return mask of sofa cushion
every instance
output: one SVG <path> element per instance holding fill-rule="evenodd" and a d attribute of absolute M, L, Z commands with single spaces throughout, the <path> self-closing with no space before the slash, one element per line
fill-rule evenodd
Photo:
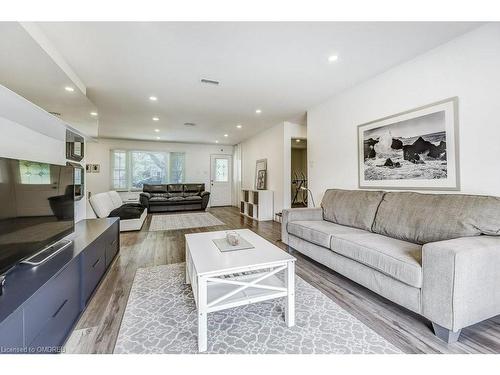
<path fill-rule="evenodd" d="M 110 213 L 115 208 L 108 192 L 104 192 L 102 193 L 98 193 L 91 196 L 89 201 L 94 211 L 98 218 L 102 218 L 107 217 Z"/>
<path fill-rule="evenodd" d="M 422 271 L 421 262 L 422 246 L 373 233 L 364 231 L 355 233 L 338 233 L 332 236 L 330 249 L 335 252 L 370 267 L 404 283 L 414 287 L 420 288 L 422 285 Z"/>
<path fill-rule="evenodd" d="M 169 200 L 170 196 L 168 193 L 163 193 L 161 194 L 152 194 L 152 195 L 149 199 L 150 202 L 165 202 Z"/>
<path fill-rule="evenodd" d="M 395 238 L 420 244 L 483 234 L 492 235 L 500 235 L 500 198 L 496 197 L 453 194 L 424 194 L 409 192 L 389 192 L 384 196 L 377 213 L 373 227 L 374 232 Z"/>
<path fill-rule="evenodd" d="M 184 199 L 188 201 L 201 201 L 202 199 L 202 197 L 198 195 L 187 195 L 189 196 L 184 196 Z"/>
<path fill-rule="evenodd" d="M 123 202 L 118 192 L 114 191 L 109 191 L 108 194 L 112 202 L 113 206 L 115 209 L 121 207 L 123 203 Z"/>
<path fill-rule="evenodd" d="M 179 197 L 183 197 L 184 193 L 184 185 L 182 184 L 170 184 L 168 185 L 167 186 L 168 192 L 170 195 L 170 197 L 176 196 Z"/>
<path fill-rule="evenodd" d="M 328 248 L 330 248 L 331 238 L 333 234 L 348 233 L 362 233 L 365 231 L 358 229 L 340 225 L 322 220 L 317 221 L 295 221 L 287 223 L 287 229 L 288 233 L 315 244 Z"/>
<path fill-rule="evenodd" d="M 202 194 L 200 193 L 205 190 L 204 188 L 204 184 L 184 184 L 184 189 L 183 187 L 184 192 L 184 196 L 190 196 Z"/>
<path fill-rule="evenodd" d="M 143 187 L 143 192 L 154 193 L 167 193 L 167 185 L 165 184 L 154 185 L 148 184 L 144 184 Z"/>
<path fill-rule="evenodd" d="M 324 220 L 339 224 L 366 230 L 370 231 L 379 205 L 385 193 L 381 191 L 370 191 L 329 189 L 325 193 L 321 205 L 323 209 L 323 214 Z"/>
<path fill-rule="evenodd" d="M 152 192 L 150 200 L 151 198 L 160 199 L 166 200 L 172 196 L 168 193 L 153 193 Z"/>

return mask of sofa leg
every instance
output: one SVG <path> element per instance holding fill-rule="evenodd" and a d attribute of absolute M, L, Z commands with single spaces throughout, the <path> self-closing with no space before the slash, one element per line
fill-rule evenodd
<path fill-rule="evenodd" d="M 459 338 L 461 331 L 461 329 L 455 332 L 445 328 L 433 322 L 432 324 L 435 335 L 440 339 L 444 341 L 449 344 L 457 342 Z"/>

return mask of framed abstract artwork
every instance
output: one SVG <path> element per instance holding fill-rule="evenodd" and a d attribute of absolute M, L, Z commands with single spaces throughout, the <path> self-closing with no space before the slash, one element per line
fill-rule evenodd
<path fill-rule="evenodd" d="M 358 126 L 358 171 L 360 188 L 459 190 L 458 118 L 458 98 L 454 97 L 367 123 Z"/>
<path fill-rule="evenodd" d="M 267 176 L 267 171 L 265 170 L 260 170 L 258 171 L 257 180 L 257 190 L 265 190 L 267 181 L 266 182 Z"/>

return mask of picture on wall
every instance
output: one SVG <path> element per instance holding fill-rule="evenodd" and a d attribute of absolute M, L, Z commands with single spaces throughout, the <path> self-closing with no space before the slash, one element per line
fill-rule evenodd
<path fill-rule="evenodd" d="M 411 189 L 459 190 L 458 155 L 458 98 L 452 98 L 435 103 L 358 126 L 358 140 L 359 188 Z"/>
<path fill-rule="evenodd" d="M 260 170 L 258 171 L 257 184 L 257 190 L 265 190 L 266 188 L 266 177 L 267 171 L 265 170 Z"/>

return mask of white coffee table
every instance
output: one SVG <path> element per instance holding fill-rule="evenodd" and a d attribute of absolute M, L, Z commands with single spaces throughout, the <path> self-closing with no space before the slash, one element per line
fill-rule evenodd
<path fill-rule="evenodd" d="M 198 312 L 198 348 L 200 352 L 207 350 L 207 313 L 282 297 L 287 298 L 285 317 L 285 322 L 289 327 L 295 325 L 295 258 L 250 230 L 244 229 L 236 231 L 256 248 L 251 249 L 221 252 L 211 240 L 225 237 L 226 231 L 186 234 L 186 283 L 191 284 Z M 276 274 L 281 271 L 285 272 L 284 282 L 279 279 Z M 249 275 L 237 276 L 235 274 L 250 271 L 258 271 Z"/>

